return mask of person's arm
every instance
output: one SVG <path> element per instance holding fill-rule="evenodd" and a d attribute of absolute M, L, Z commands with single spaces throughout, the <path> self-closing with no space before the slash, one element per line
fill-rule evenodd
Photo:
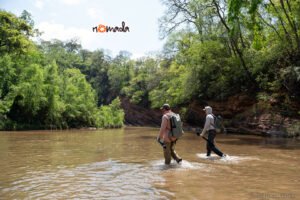
<path fill-rule="evenodd" d="M 162 139 L 163 139 L 164 131 L 166 130 L 167 126 L 167 120 L 168 120 L 166 116 L 164 115 L 162 118 L 161 127 L 159 133 L 159 138 Z"/>
<path fill-rule="evenodd" d="M 199 135 L 203 137 L 208 129 L 209 129 L 210 123 L 210 119 L 208 115 L 207 114 L 205 124 L 201 134 Z"/>

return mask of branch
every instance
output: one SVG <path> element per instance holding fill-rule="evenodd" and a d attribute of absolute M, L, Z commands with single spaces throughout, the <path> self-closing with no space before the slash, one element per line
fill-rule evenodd
<path fill-rule="evenodd" d="M 275 5 L 272 1 L 273 0 L 269 0 L 269 1 L 277 14 L 281 25 L 282 26 L 286 36 L 287 39 L 291 44 L 293 50 L 293 43 L 291 37 L 287 31 L 282 19 L 281 15 Z"/>
<path fill-rule="evenodd" d="M 216 1 L 214 0 L 213 1 L 213 5 L 214 3 L 216 10 L 217 8 L 217 13 L 223 25 L 224 25 L 228 32 L 228 35 L 230 33 L 230 29 L 227 24 L 225 20 L 221 15 L 220 12 L 220 8 Z"/>
<path fill-rule="evenodd" d="M 194 16 L 187 8 L 182 5 L 184 4 L 180 2 L 180 0 L 177 2 L 177 0 L 172 0 L 175 6 L 185 12 L 192 18 L 196 19 L 197 17 L 198 16 Z M 185 0 L 185 5 L 188 5 L 186 2 Z"/>
<path fill-rule="evenodd" d="M 299 45 L 299 38 L 296 27 L 295 28 L 295 24 L 294 21 L 290 18 L 289 14 L 288 14 L 284 4 L 283 0 L 280 0 L 280 3 L 286 17 L 295 35 L 296 41 L 297 41 L 297 45 L 298 49 L 300 48 Z"/>
<path fill-rule="evenodd" d="M 174 21 L 173 24 L 174 24 L 170 29 L 169 27 L 167 31 L 166 29 L 167 33 L 166 35 L 172 34 L 170 33 L 175 29 L 181 24 L 189 20 L 187 19 L 185 19 L 181 21 L 176 23 Z"/>
<path fill-rule="evenodd" d="M 277 35 L 280 39 L 282 42 L 283 40 L 276 28 L 272 25 L 267 22 L 260 13 L 258 13 L 260 18 L 264 24 L 268 26 L 275 31 Z"/>

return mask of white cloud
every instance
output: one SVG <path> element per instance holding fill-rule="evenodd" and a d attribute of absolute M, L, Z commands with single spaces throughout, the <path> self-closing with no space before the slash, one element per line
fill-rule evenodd
<path fill-rule="evenodd" d="M 38 23 L 37 27 L 39 30 L 43 32 L 41 39 L 45 40 L 58 39 L 64 41 L 69 40 L 74 38 L 78 38 L 84 48 L 93 49 L 95 49 L 95 40 L 98 45 L 99 45 L 100 40 L 97 40 L 97 34 L 93 33 L 91 29 L 87 30 L 87 29 L 72 27 L 67 27 L 64 25 L 51 22 L 43 22 L 39 24 Z"/>
<path fill-rule="evenodd" d="M 147 56 L 143 53 L 132 53 L 132 54 L 131 58 L 137 60 L 137 59 Z"/>
<path fill-rule="evenodd" d="M 82 0 L 62 0 L 63 3 L 67 5 L 78 5 L 82 3 L 84 1 Z"/>
<path fill-rule="evenodd" d="M 50 15 L 52 17 L 57 17 L 59 15 L 55 12 L 51 12 Z"/>
<path fill-rule="evenodd" d="M 39 9 L 43 9 L 44 5 L 44 2 L 41 0 L 37 0 L 34 2 L 34 6 L 38 8 Z"/>
<path fill-rule="evenodd" d="M 97 19 L 99 17 L 98 14 L 97 10 L 94 8 L 89 8 L 87 11 L 88 16 L 89 16 L 93 19 Z"/>
<path fill-rule="evenodd" d="M 132 46 L 130 37 L 136 37 L 131 35 L 128 33 L 97 33 L 92 31 L 92 27 L 84 28 L 66 26 L 62 24 L 53 22 L 45 21 L 36 25 L 38 29 L 44 33 L 40 37 L 41 39 L 46 40 L 58 39 L 64 41 L 72 39 L 78 39 L 84 49 L 94 50 L 99 49 L 109 49 L 112 56 L 116 56 L 121 50 L 127 50 L 132 53 L 132 58 L 135 59 L 146 56 L 141 49 L 134 48 L 128 49 Z"/>

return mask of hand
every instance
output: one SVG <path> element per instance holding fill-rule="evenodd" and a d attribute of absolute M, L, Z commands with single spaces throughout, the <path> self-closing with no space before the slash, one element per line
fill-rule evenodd
<path fill-rule="evenodd" d="M 162 137 L 161 139 L 158 135 L 157 140 L 159 143 L 163 143 L 164 141 Z"/>
<path fill-rule="evenodd" d="M 204 137 L 205 133 L 202 132 L 200 135 L 202 137 Z"/>
<path fill-rule="evenodd" d="M 162 138 L 158 137 L 157 138 L 157 142 L 165 149 L 166 149 L 166 145 L 163 140 Z"/>

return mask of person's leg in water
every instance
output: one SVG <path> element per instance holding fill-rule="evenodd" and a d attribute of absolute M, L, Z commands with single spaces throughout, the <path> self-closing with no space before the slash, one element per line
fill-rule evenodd
<path fill-rule="evenodd" d="M 174 160 L 176 160 L 177 163 L 179 163 L 183 160 L 182 159 L 176 152 L 175 149 L 176 141 L 172 141 L 174 142 L 171 142 L 171 155 Z"/>
<path fill-rule="evenodd" d="M 167 164 L 167 165 L 171 163 L 171 142 L 165 142 L 166 148 L 163 149 L 164 152 L 165 164 Z"/>
<path fill-rule="evenodd" d="M 207 141 L 206 147 L 207 149 L 207 154 L 205 155 L 210 156 L 211 154 L 211 150 L 209 142 Z"/>
<path fill-rule="evenodd" d="M 208 137 L 207 146 L 210 148 L 206 148 L 211 150 L 215 153 L 221 157 L 224 155 L 215 145 L 214 140 L 216 136 L 216 134 L 215 130 L 209 130 L 208 133 Z M 212 151 L 207 151 L 207 154 L 211 152 Z"/>

